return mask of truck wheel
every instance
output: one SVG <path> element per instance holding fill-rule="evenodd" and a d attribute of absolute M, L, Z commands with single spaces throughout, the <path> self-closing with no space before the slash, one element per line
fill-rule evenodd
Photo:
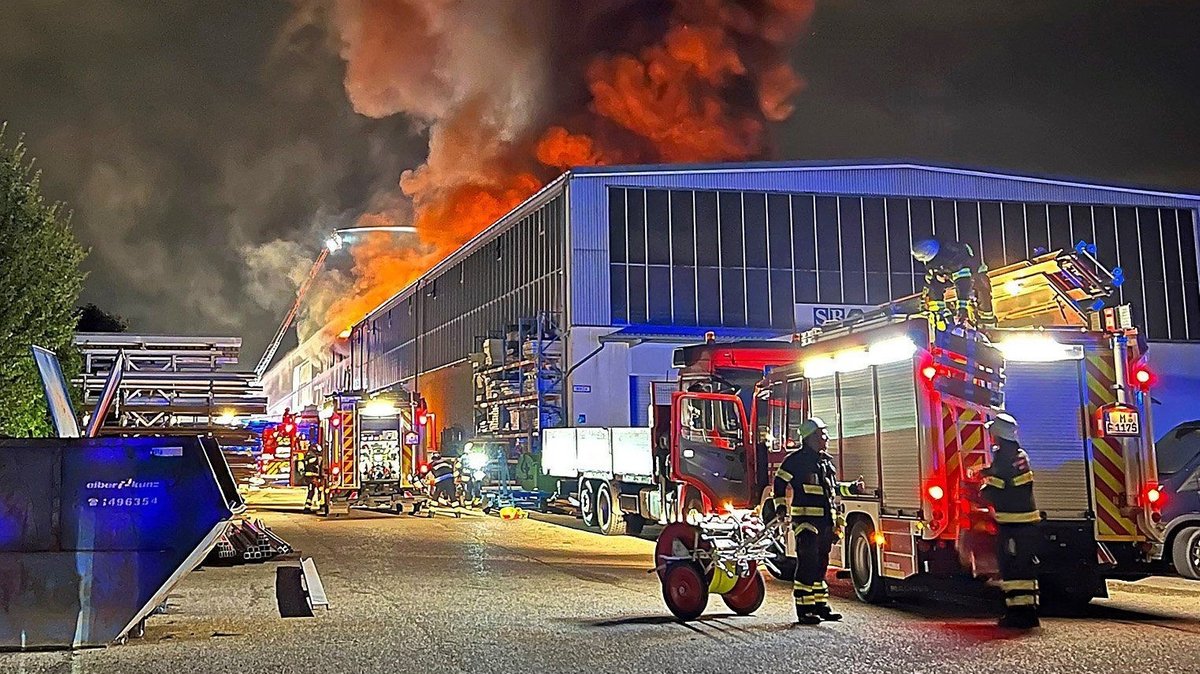
<path fill-rule="evenodd" d="M 579 492 L 580 512 L 583 523 L 585 527 L 593 527 L 597 525 L 596 510 L 596 491 L 592 482 L 587 480 L 580 481 Z"/>
<path fill-rule="evenodd" d="M 708 584 L 698 565 L 690 561 L 670 562 L 663 577 L 662 590 L 664 601 L 672 614 L 682 621 L 690 621 L 699 617 L 706 607 L 708 599 Z"/>
<path fill-rule="evenodd" d="M 887 601 L 887 580 L 882 576 L 876 548 L 871 539 L 873 528 L 868 520 L 862 519 L 854 524 L 849 537 L 849 559 L 850 575 L 856 596 L 862 601 L 872 604 L 879 604 Z"/>
<path fill-rule="evenodd" d="M 680 513 L 679 521 L 688 522 L 687 516 L 689 512 L 694 511 L 702 515 L 704 514 L 703 500 L 699 493 L 694 489 L 689 488 L 685 492 L 683 503 Z"/>
<path fill-rule="evenodd" d="M 620 509 L 618 500 L 612 483 L 601 483 L 598 488 L 596 499 L 596 518 L 603 534 L 611 536 L 625 535 L 627 527 L 625 515 Z"/>
<path fill-rule="evenodd" d="M 1181 531 L 1176 535 L 1172 548 L 1172 560 L 1177 571 L 1180 575 L 1193 580 L 1200 580 L 1200 527 L 1190 527 Z"/>

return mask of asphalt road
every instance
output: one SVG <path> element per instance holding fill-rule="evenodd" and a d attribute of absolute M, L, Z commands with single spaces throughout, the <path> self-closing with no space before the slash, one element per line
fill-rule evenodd
<path fill-rule="evenodd" d="M 648 573 L 653 543 L 640 537 L 610 538 L 569 526 L 571 519 L 506 521 L 491 518 L 421 519 L 367 515 L 325 520 L 298 515 L 266 515 L 275 530 L 316 561 L 334 606 L 310 619 L 279 619 L 273 596 L 274 564 L 203 569 L 191 575 L 171 598 L 167 615 L 151 617 L 144 637 L 122 646 L 80 652 L 0 654 L 0 672 L 225 673 L 324 672 L 734 672 L 1093 672 L 1200 672 L 1200 586 L 1160 583 L 1119 587 L 1109 600 L 1097 601 L 1080 617 L 1049 617 L 1040 633 L 1014 634 L 993 628 L 995 606 L 961 595 L 915 589 L 888 607 L 867 606 L 848 598 L 848 587 L 834 583 L 834 602 L 846 616 L 844 623 L 794 627 L 788 587 L 768 582 L 768 601 L 754 617 L 734 618 L 716 598 L 702 621 L 685 625 L 673 621 L 663 605 L 656 576 Z"/>

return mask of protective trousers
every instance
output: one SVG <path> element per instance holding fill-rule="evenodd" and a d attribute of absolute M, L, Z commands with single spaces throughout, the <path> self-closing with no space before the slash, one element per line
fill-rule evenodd
<path fill-rule="evenodd" d="M 1037 524 L 1000 524 L 998 528 L 997 540 L 998 544 L 997 560 L 1001 577 L 1001 587 L 1004 594 L 1007 614 L 1036 614 L 1039 601 L 1036 563 L 1037 547 L 1040 537 Z"/>
<path fill-rule="evenodd" d="M 798 617 L 806 614 L 813 615 L 820 615 L 829 612 L 828 597 L 828 587 L 825 579 L 831 548 L 834 541 L 834 528 L 832 522 L 815 522 L 811 521 L 793 522 L 797 558 L 793 586 L 793 593 Z"/>
<path fill-rule="evenodd" d="M 320 479 L 315 477 L 306 477 L 305 482 L 307 487 L 306 494 L 305 508 L 321 508 L 324 503 L 324 494 L 320 484 Z"/>

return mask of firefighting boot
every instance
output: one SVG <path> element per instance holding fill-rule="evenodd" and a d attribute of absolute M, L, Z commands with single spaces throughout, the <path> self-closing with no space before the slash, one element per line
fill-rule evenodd
<path fill-rule="evenodd" d="M 1040 626 L 1040 621 L 1035 611 L 1030 610 L 1012 609 L 1007 611 L 1003 617 L 998 621 L 998 626 L 1003 628 L 1027 630 L 1036 628 Z"/>
<path fill-rule="evenodd" d="M 797 613 L 797 624 L 802 625 L 816 625 L 821 623 L 821 617 L 814 612 L 814 608 L 810 605 L 802 606 L 797 605 L 796 609 Z"/>
<path fill-rule="evenodd" d="M 835 612 L 827 605 L 823 606 L 818 606 L 816 610 L 817 616 L 823 621 L 840 621 L 843 619 L 843 615 Z"/>

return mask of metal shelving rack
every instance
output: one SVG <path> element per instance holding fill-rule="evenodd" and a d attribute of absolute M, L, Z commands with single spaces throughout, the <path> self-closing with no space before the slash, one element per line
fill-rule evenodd
<path fill-rule="evenodd" d="M 476 437 L 512 441 L 508 462 L 510 467 L 519 464 L 522 454 L 530 453 L 540 462 L 540 432 L 543 428 L 561 426 L 564 422 L 564 347 L 556 316 L 545 313 L 533 317 L 520 319 L 508 327 L 501 337 L 479 337 L 480 351 L 473 358 L 473 392 L 475 429 Z"/>

